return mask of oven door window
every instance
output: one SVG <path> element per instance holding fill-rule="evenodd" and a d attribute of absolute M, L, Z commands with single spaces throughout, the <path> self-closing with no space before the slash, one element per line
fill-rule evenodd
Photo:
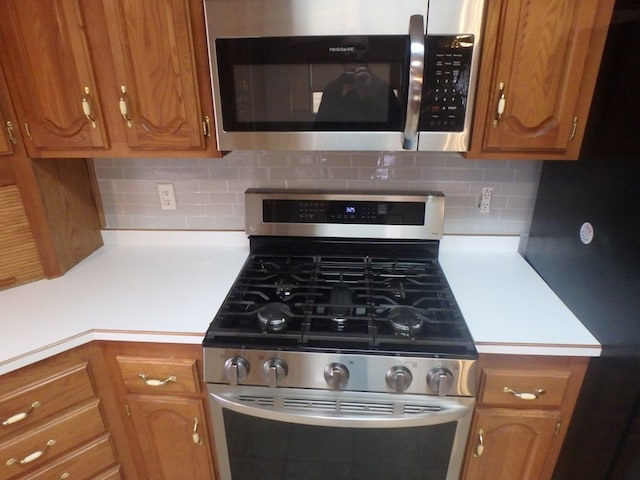
<path fill-rule="evenodd" d="M 215 44 L 224 130 L 229 131 L 399 131 L 404 120 L 402 112 L 407 98 L 406 88 L 408 71 L 408 35 L 391 36 L 313 37 L 285 37 L 216 39 Z"/>
<path fill-rule="evenodd" d="M 254 417 L 223 409 L 224 421 L 232 480 L 387 480 L 391 479 L 414 480 L 446 480 L 457 425 L 455 421 L 435 425 L 397 428 L 341 428 L 288 423 Z"/>

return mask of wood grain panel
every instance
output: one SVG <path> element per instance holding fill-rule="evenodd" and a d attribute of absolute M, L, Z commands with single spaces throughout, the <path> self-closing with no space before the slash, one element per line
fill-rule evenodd
<path fill-rule="evenodd" d="M 18 188 L 14 185 L 8 185 L 0 188 L 0 246 L 0 289 L 6 288 L 44 278 L 44 272 L 22 200 Z"/>

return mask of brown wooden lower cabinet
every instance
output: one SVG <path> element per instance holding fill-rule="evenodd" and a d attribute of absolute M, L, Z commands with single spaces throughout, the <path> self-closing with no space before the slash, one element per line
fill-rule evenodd
<path fill-rule="evenodd" d="M 209 430 L 210 420 L 206 395 L 202 387 L 202 349 L 200 345 L 185 345 L 118 342 L 101 342 L 113 390 L 118 400 L 118 412 L 127 430 L 128 447 L 135 457 L 137 472 L 140 479 L 171 480 L 178 478 L 193 480 L 215 480 L 216 476 L 213 461 L 213 451 Z"/>
<path fill-rule="evenodd" d="M 477 404 L 473 419 L 461 479 L 469 480 L 546 480 L 551 478 L 571 417 L 588 362 L 587 358 L 575 357 L 518 356 L 509 355 L 481 355 L 479 361 L 479 382 Z"/>

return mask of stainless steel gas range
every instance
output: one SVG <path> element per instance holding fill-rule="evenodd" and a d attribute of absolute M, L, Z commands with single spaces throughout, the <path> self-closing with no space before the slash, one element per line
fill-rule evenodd
<path fill-rule="evenodd" d="M 311 480 L 315 479 L 364 480 L 454 480 L 459 475 L 474 402 L 477 353 L 472 338 L 437 259 L 444 221 L 444 194 L 438 193 L 322 192 L 253 189 L 246 192 L 247 228 L 251 253 L 209 328 L 204 341 L 204 374 L 209 394 L 221 480 Z"/>

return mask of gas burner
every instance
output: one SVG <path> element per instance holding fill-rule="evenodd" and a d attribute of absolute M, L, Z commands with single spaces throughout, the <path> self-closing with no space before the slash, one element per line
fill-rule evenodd
<path fill-rule="evenodd" d="M 408 307 L 399 307 L 393 309 L 388 316 L 388 321 L 394 331 L 400 335 L 409 337 L 419 332 L 423 329 L 425 322 L 425 317 L 418 312 L 414 308 Z"/>
<path fill-rule="evenodd" d="M 283 303 L 274 302 L 263 305 L 257 312 L 257 319 L 264 332 L 278 332 L 286 329 L 288 321 L 293 315 L 292 311 L 288 305 Z"/>
<path fill-rule="evenodd" d="M 385 286 L 390 292 L 391 296 L 397 299 L 406 299 L 406 291 L 404 281 L 400 278 L 392 278 L 385 281 Z"/>
<path fill-rule="evenodd" d="M 347 321 L 347 317 L 351 314 L 353 303 L 353 292 L 351 288 L 344 283 L 340 282 L 332 286 L 330 297 L 330 305 L 328 308 L 328 312 L 338 331 L 343 330 Z"/>
<path fill-rule="evenodd" d="M 298 284 L 293 278 L 284 276 L 279 278 L 275 283 L 276 291 L 276 295 L 283 300 L 288 300 L 292 297 L 293 291 L 298 285 Z"/>

